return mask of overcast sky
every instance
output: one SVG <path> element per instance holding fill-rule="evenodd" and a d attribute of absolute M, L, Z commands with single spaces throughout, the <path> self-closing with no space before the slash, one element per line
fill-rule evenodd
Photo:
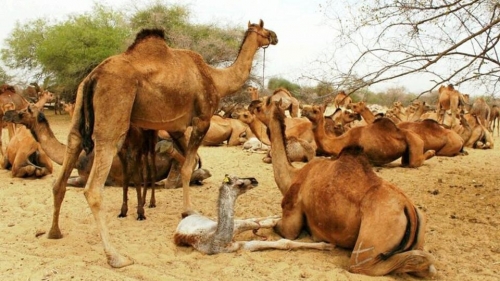
<path fill-rule="evenodd" d="M 266 79 L 273 77 L 281 77 L 298 84 L 304 85 L 311 81 L 299 79 L 302 75 L 307 75 L 311 73 L 314 61 L 326 52 L 334 37 L 333 30 L 326 25 L 320 6 L 327 0 L 289 0 L 285 1 L 269 0 L 238 1 L 230 0 L 194 0 L 180 1 L 174 0 L 167 3 L 180 3 L 189 7 L 194 22 L 205 23 L 219 22 L 225 24 L 240 25 L 242 29 L 246 28 L 248 21 L 254 23 L 261 19 L 265 21 L 265 27 L 276 32 L 279 40 L 278 45 L 269 47 L 266 51 L 265 72 Z M 78 14 L 90 11 L 94 4 L 95 0 L 64 1 L 60 0 L 2 0 L 2 18 L 0 26 L 0 43 L 2 48 L 5 39 L 13 29 L 16 22 L 25 23 L 41 17 L 53 20 L 63 20 L 70 14 Z M 99 0 L 101 4 L 115 8 L 129 8 L 131 3 L 136 3 L 142 1 L 116 0 Z M 412 84 L 406 81 L 404 87 L 413 92 L 422 91 L 426 85 L 420 83 Z M 390 86 L 386 85 L 373 88 L 375 90 L 381 90 Z M 256 74 L 261 74 L 263 69 L 256 69 Z M 389 85 L 392 86 L 399 86 L 397 82 Z"/>

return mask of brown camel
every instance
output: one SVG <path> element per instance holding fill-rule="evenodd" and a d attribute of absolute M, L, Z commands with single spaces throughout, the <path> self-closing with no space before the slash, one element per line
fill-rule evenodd
<path fill-rule="evenodd" d="M 255 232 L 262 228 L 273 228 L 279 220 L 278 216 L 240 220 L 234 220 L 234 207 L 236 199 L 247 191 L 252 189 L 259 184 L 255 178 L 239 178 L 235 176 L 226 175 L 219 190 L 218 205 L 218 217 L 216 221 L 196 213 L 191 214 L 181 220 L 174 235 L 174 243 L 179 246 L 191 246 L 199 251 L 210 255 L 212 254 L 233 252 L 243 249 L 250 251 L 257 251 L 267 249 L 279 249 L 286 250 L 304 248 L 308 248 L 322 250 L 327 250 L 334 249 L 332 245 L 324 242 L 314 243 L 298 242 L 286 239 L 281 239 L 277 241 L 233 241 L 234 235 L 245 231 L 252 230 Z"/>
<path fill-rule="evenodd" d="M 75 103 L 64 103 L 63 106 L 63 110 L 68 113 L 71 118 L 73 117 L 73 115 L 75 107 Z"/>
<path fill-rule="evenodd" d="M 494 135 L 495 126 L 497 129 L 497 136 L 500 136 L 500 110 L 498 105 L 493 105 L 491 108 L 490 123 L 489 121 L 490 126 L 490 129 L 489 129 Z"/>
<path fill-rule="evenodd" d="M 15 130 L 14 124 L 10 123 L 4 123 L 3 118 L 4 112 L 8 109 L 12 109 L 12 104 L 15 109 L 19 109 L 26 108 L 29 104 L 27 100 L 15 91 L 15 87 L 5 84 L 0 87 L 0 152 L 3 156 L 2 133 L 4 126 L 7 126 L 9 137 L 10 140 L 14 136 Z"/>
<path fill-rule="evenodd" d="M 491 109 L 484 99 L 482 98 L 476 98 L 472 105 L 472 106 L 469 112 L 470 113 L 477 116 L 479 119 L 482 125 L 487 128 L 491 128 L 490 127 L 489 123 L 491 114 Z"/>
<path fill-rule="evenodd" d="M 31 105 L 23 110 L 10 111 L 3 117 L 10 122 L 23 125 L 28 128 L 36 139 L 40 141 L 40 145 L 52 161 L 59 165 L 63 164 L 64 155 L 67 147 L 56 138 L 43 112 L 35 105 Z M 173 144 L 171 138 L 160 142 L 156 147 L 158 151 L 155 155 L 156 177 L 154 181 L 159 181 L 165 179 L 171 170 L 174 160 L 179 161 L 178 148 L 175 144 Z M 94 153 L 88 154 L 82 153 L 79 157 L 75 167 L 77 169 L 79 176 L 68 180 L 68 185 L 79 187 L 84 187 L 90 175 L 93 161 Z M 111 186 L 119 186 L 124 184 L 124 180 L 123 167 L 117 155 L 113 160 L 111 168 L 105 184 Z M 199 184 L 203 180 L 211 176 L 207 170 L 200 167 L 193 172 L 191 182 Z M 142 139 L 143 135 L 135 136 L 136 139 Z M 181 182 L 172 184 L 174 187 Z M 128 153 L 125 148 L 123 153 Z M 136 132 L 137 135 L 142 132 Z M 133 149 L 137 146 L 131 146 Z"/>
<path fill-rule="evenodd" d="M 23 126 L 19 126 L 16 130 L 16 132 L 7 145 L 3 165 L 3 169 L 10 169 L 13 177 L 17 177 L 21 178 L 28 177 L 43 177 L 52 173 L 53 169 L 52 162 L 27 128 Z"/>
<path fill-rule="evenodd" d="M 490 149 L 494 148 L 494 141 L 492 135 L 487 128 L 483 126 L 478 116 L 468 113 L 466 114 L 460 114 L 460 124 L 455 125 L 452 129 L 460 135 L 464 141 L 464 145 L 465 147 L 485 149 Z"/>
<path fill-rule="evenodd" d="M 402 157 L 402 166 L 415 167 L 421 166 L 425 160 L 435 156 L 435 151 L 432 150 L 424 151 L 424 144 L 422 139 L 414 132 L 398 128 L 393 122 L 386 118 L 382 118 L 376 119 L 373 123 L 366 126 L 352 128 L 341 136 L 336 137 L 326 134 L 324 126 L 324 106 L 312 106 L 311 109 L 302 111 L 302 115 L 305 116 L 314 124 L 313 129 L 318 148 L 333 156 L 338 156 L 342 149 L 348 146 L 357 145 L 362 146 L 370 161 L 374 165 L 384 165 Z"/>
<path fill-rule="evenodd" d="M 250 95 L 251 101 L 258 100 L 259 100 L 259 93 L 257 88 L 255 87 L 250 86 L 248 87 L 247 88 L 247 93 L 251 94 Z"/>
<path fill-rule="evenodd" d="M 47 237 L 57 239 L 62 237 L 59 225 L 59 215 L 66 188 L 66 182 L 83 148 L 88 154 L 94 151 L 94 158 L 91 172 L 84 193 L 94 217 L 101 236 L 108 263 L 113 267 L 123 267 L 133 263 L 130 259 L 120 254 L 111 243 L 108 229 L 104 219 L 101 191 L 115 156 L 124 140 L 127 131 L 131 125 L 146 129 L 165 130 L 178 142 L 186 158 L 180 172 L 183 189 L 183 211 L 192 211 L 189 193 L 189 185 L 199 146 L 209 127 L 211 118 L 223 97 L 234 93 L 240 89 L 249 76 L 254 56 L 258 49 L 278 42 L 275 32 L 263 28 L 265 24 L 261 20 L 259 24 L 249 24 L 235 62 L 226 69 L 216 69 L 206 64 L 200 55 L 190 50 L 170 48 L 165 41 L 164 31 L 158 29 L 144 30 L 137 34 L 135 41 L 124 53 L 106 59 L 91 72 L 81 83 L 77 93 L 75 111 L 68 139 L 68 145 L 63 165 L 54 185 L 54 209 L 52 225 Z M 183 134 L 189 125 L 194 127 L 188 144 Z"/>
<path fill-rule="evenodd" d="M 464 145 L 464 142 L 460 135 L 454 131 L 441 126 L 434 120 L 427 119 L 422 121 L 412 122 L 398 122 L 397 127 L 401 129 L 409 130 L 417 134 L 424 142 L 424 151 L 433 150 L 435 151 L 437 156 L 456 156 L 464 153 L 463 149 Z M 358 103 L 352 103 L 349 107 L 355 112 L 359 112 L 368 124 L 372 124 L 376 118 L 373 114 L 366 106 L 365 102 L 360 102 Z M 426 104 L 416 103 L 414 108 L 415 109 L 420 108 Z M 419 114 L 420 109 L 413 112 Z"/>
<path fill-rule="evenodd" d="M 334 107 L 336 108 L 343 107 L 347 107 L 348 104 L 352 103 L 352 101 L 351 97 L 346 94 L 345 91 L 341 91 L 339 92 L 338 92 L 334 99 Z"/>
<path fill-rule="evenodd" d="M 207 132 L 202 141 L 202 145 L 207 146 L 217 146 L 222 145 L 225 141 L 228 146 L 236 146 L 240 145 L 245 142 L 248 138 L 253 136 L 252 132 L 248 125 L 241 121 L 236 119 L 230 118 L 224 118 L 218 115 L 213 115 L 210 122 L 210 127 Z M 186 136 L 188 140 L 191 133 L 191 126 L 186 131 Z"/>
<path fill-rule="evenodd" d="M 287 131 L 287 154 L 291 162 L 308 162 L 315 156 L 317 147 L 314 140 L 314 135 L 312 131 L 312 124 L 307 119 L 301 118 L 287 118 L 286 122 L 290 128 Z M 269 145 L 270 143 L 269 139 L 266 133 L 267 129 L 265 125 L 252 114 L 251 109 L 240 109 L 233 113 L 232 117 L 242 121 L 248 125 L 254 135 L 264 144 Z M 272 161 L 269 153 L 263 160 L 266 164 Z"/>
<path fill-rule="evenodd" d="M 284 110 L 288 111 L 291 117 L 298 117 L 299 113 L 299 101 L 294 97 L 292 95 L 287 89 L 281 87 L 277 89 L 276 89 L 271 96 L 271 100 L 274 101 L 282 100 L 282 105 Z"/>
<path fill-rule="evenodd" d="M 305 228 L 315 241 L 323 241 L 352 250 L 348 270 L 352 272 L 376 276 L 394 273 L 408 273 L 423 277 L 430 277 L 436 274 L 433 256 L 424 251 L 424 241 L 426 222 L 425 216 L 399 188 L 381 178 L 374 172 L 361 148 L 356 146 L 347 146 L 340 152 L 337 161 L 318 157 L 301 168 L 293 167 L 284 154 L 284 114 L 277 103 L 262 104 L 255 109 L 257 117 L 268 126 L 273 149 L 273 166 L 275 181 L 283 196 L 282 205 L 282 218 L 275 227 L 275 232 L 288 239 L 296 239 Z"/>
<path fill-rule="evenodd" d="M 450 84 L 451 85 L 445 86 L 441 85 L 438 91 L 439 92 L 439 96 L 436 110 L 437 112 L 438 123 L 443 124 L 444 119 L 444 115 L 447 110 L 450 110 L 452 118 L 451 122 L 450 127 L 453 127 L 456 123 L 456 116 L 458 116 L 459 110 L 466 104 L 462 95 L 459 91 L 455 90 L 454 86 Z"/>

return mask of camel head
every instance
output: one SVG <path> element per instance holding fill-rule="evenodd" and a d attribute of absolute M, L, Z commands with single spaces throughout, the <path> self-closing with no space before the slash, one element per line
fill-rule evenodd
<path fill-rule="evenodd" d="M 20 110 L 12 110 L 6 111 L 2 119 L 3 121 L 10 122 L 17 124 L 22 124 L 29 128 L 33 127 L 35 123 L 40 123 L 46 121 L 45 115 L 41 112 L 39 108 L 33 104 L 30 104 L 26 109 Z"/>
<path fill-rule="evenodd" d="M 313 106 L 304 107 L 304 108 L 301 113 L 302 116 L 305 117 L 310 120 L 313 124 L 317 124 L 320 118 L 323 118 L 324 110 L 325 112 L 325 107 L 322 105 L 311 105 Z M 340 110 L 341 113 L 341 109 L 336 109 L 338 110 L 336 112 Z"/>
<path fill-rule="evenodd" d="M 258 181 L 254 178 L 253 177 L 247 178 L 240 178 L 236 176 L 232 176 L 226 174 L 221 187 L 220 188 L 221 191 L 225 189 L 230 191 L 236 195 L 237 196 L 243 194 L 247 191 L 252 189 L 258 185 Z"/>
<path fill-rule="evenodd" d="M 242 121 L 243 123 L 250 124 L 252 123 L 254 119 L 254 115 L 247 109 L 243 108 L 238 108 L 238 109 L 232 112 L 231 117 L 232 118 Z"/>
<path fill-rule="evenodd" d="M 47 90 L 45 90 L 39 93 L 38 94 L 38 99 L 46 98 L 46 102 L 52 102 L 54 99 L 54 94 Z"/>
<path fill-rule="evenodd" d="M 346 108 L 351 110 L 355 112 L 356 113 L 361 113 L 365 108 L 366 110 L 366 103 L 362 101 L 355 103 L 349 103 L 346 107 Z"/>
<path fill-rule="evenodd" d="M 248 23 L 248 28 L 245 35 L 245 38 L 252 32 L 257 34 L 259 36 L 257 41 L 259 47 L 266 47 L 270 45 L 275 45 L 278 43 L 278 39 L 276 34 L 274 31 L 268 30 L 264 28 L 264 23 L 261 19 L 259 23 L 260 24 L 254 24 Z"/>

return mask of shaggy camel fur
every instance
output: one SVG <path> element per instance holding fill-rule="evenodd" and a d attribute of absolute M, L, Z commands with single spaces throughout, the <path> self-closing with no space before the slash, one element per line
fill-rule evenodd
<path fill-rule="evenodd" d="M 311 122 L 303 118 L 287 118 L 287 123 L 289 127 L 287 131 L 287 154 L 291 162 L 309 162 L 316 154 L 316 146 L 313 135 Z M 266 145 L 271 144 L 266 133 L 267 127 L 254 116 L 251 111 L 251 107 L 248 109 L 240 109 L 233 113 L 232 117 L 242 121 L 248 125 L 255 136 Z M 269 153 L 263 160 L 266 164 L 272 161 Z"/>
<path fill-rule="evenodd" d="M 441 85 L 438 91 L 439 92 L 439 96 L 436 110 L 437 112 L 437 121 L 442 125 L 444 120 L 444 115 L 447 110 L 451 110 L 451 115 L 452 117 L 450 127 L 454 127 L 456 123 L 456 116 L 458 116 L 459 111 L 465 104 L 464 98 L 460 92 L 454 89 L 454 86 L 450 84 L 451 85 L 445 86 Z"/>
<path fill-rule="evenodd" d="M 125 138 L 126 133 L 131 125 L 146 129 L 166 130 L 181 147 L 186 159 L 180 170 L 183 192 L 183 211 L 192 211 L 189 193 L 189 185 L 196 159 L 198 149 L 210 125 L 210 120 L 222 98 L 238 91 L 249 76 L 254 56 L 259 48 L 278 43 L 276 33 L 264 28 L 264 24 L 261 20 L 259 24 L 249 24 L 235 62 L 225 69 L 216 69 L 206 64 L 200 55 L 190 50 L 170 48 L 166 43 L 163 30 L 154 29 L 143 30 L 137 34 L 135 41 L 124 53 L 106 59 L 94 69 L 81 83 L 77 92 L 75 110 L 68 138 L 68 145 L 62 168 L 53 187 L 54 203 L 53 221 L 48 236 L 51 239 L 63 238 L 59 226 L 59 215 L 66 188 L 66 183 L 82 149 L 89 153 L 94 152 L 94 158 L 91 172 L 84 193 L 97 225 L 103 244 L 108 263 L 113 267 L 123 267 L 134 263 L 130 259 L 120 254 L 111 243 L 108 228 L 104 218 L 101 192 L 114 158 Z M 189 125 L 194 127 L 188 143 L 184 136 L 184 132 Z"/>
<path fill-rule="evenodd" d="M 313 129 L 318 147 L 327 153 L 334 156 L 338 156 L 342 149 L 348 146 L 357 145 L 362 146 L 370 161 L 374 165 L 384 165 L 402 157 L 402 166 L 415 167 L 421 166 L 425 160 L 435 156 L 435 150 L 424 151 L 424 145 L 423 141 L 418 135 L 411 131 L 403 129 L 399 129 L 393 122 L 386 118 L 379 118 L 373 123 L 366 126 L 352 128 L 341 136 L 336 137 L 326 134 L 324 126 L 324 106 L 313 106 L 311 109 L 302 111 L 302 115 L 306 116 L 314 125 Z"/>
<path fill-rule="evenodd" d="M 10 123 L 4 123 L 3 118 L 2 118 L 5 112 L 10 109 L 22 109 L 27 107 L 29 103 L 25 98 L 16 92 L 14 87 L 6 84 L 3 84 L 0 88 L 0 153 L 3 157 L 4 153 L 2 142 L 2 133 L 4 126 L 7 126 L 9 137 L 11 140 L 15 132 L 15 128 L 14 124 Z"/>
<path fill-rule="evenodd" d="M 281 239 L 277 241 L 233 241 L 233 236 L 244 231 L 252 230 L 255 232 L 261 228 L 273 228 L 279 220 L 278 216 L 240 220 L 234 220 L 234 208 L 236 199 L 247 191 L 252 189 L 259 184 L 255 178 L 239 178 L 235 176 L 226 175 L 222 184 L 219 189 L 218 206 L 218 217 L 216 221 L 195 213 L 189 215 L 181 220 L 174 235 L 174 243 L 179 246 L 191 246 L 199 251 L 210 255 L 212 254 L 233 252 L 243 249 L 251 251 L 255 251 L 269 249 L 279 249 L 286 250 L 304 248 L 308 248 L 322 250 L 328 250 L 333 249 L 332 245 L 324 242 L 318 243 L 308 243 L 292 241 L 287 239 Z"/>
<path fill-rule="evenodd" d="M 267 125 L 270 131 L 272 147 L 277 148 L 272 150 L 273 166 L 275 181 L 283 196 L 282 205 L 282 218 L 275 227 L 275 232 L 288 239 L 296 239 L 303 229 L 307 229 L 315 241 L 325 241 L 344 248 L 352 249 L 348 271 L 376 276 L 394 273 L 408 273 L 423 277 L 435 276 L 434 257 L 423 250 L 426 222 L 425 216 L 399 188 L 381 178 L 374 172 L 361 148 L 348 146 L 343 149 L 337 160 L 317 158 L 301 168 L 296 168 L 288 161 L 284 152 L 284 114 L 279 108 L 279 104 L 271 103 L 266 105 L 261 103 L 255 110 L 257 117 Z"/>
<path fill-rule="evenodd" d="M 207 146 L 217 146 L 222 145 L 225 141 L 228 146 L 236 146 L 240 145 L 245 142 L 248 138 L 253 136 L 252 132 L 248 125 L 241 121 L 236 119 L 230 118 L 225 118 L 218 115 L 213 115 L 210 122 L 210 127 L 207 132 L 202 141 L 202 145 Z M 191 126 L 186 131 L 186 138 L 189 139 L 191 132 Z"/>
<path fill-rule="evenodd" d="M 34 105 L 30 105 L 29 107 L 23 110 L 10 111 L 4 118 L 11 122 L 24 125 L 30 130 L 35 139 L 39 140 L 41 146 L 51 160 L 60 165 L 63 163 L 64 154 L 67 147 L 57 139 L 51 129 L 48 121 L 38 107 Z M 179 161 L 177 145 L 173 144 L 171 139 L 159 141 L 156 147 L 157 152 L 155 157 L 156 175 L 155 181 L 159 181 L 165 179 L 171 170 L 174 160 Z M 83 187 L 86 183 L 90 173 L 93 161 L 93 153 L 89 154 L 82 153 L 79 157 L 75 167 L 77 169 L 79 176 L 68 180 L 68 185 L 79 187 Z M 118 155 L 113 160 L 109 174 L 106 180 L 106 185 L 115 186 L 123 185 L 124 181 L 123 167 Z M 201 167 L 200 161 L 200 167 L 193 172 L 191 182 L 198 182 L 210 177 L 210 173 Z"/>
<path fill-rule="evenodd" d="M 294 97 L 292 95 L 287 89 L 281 87 L 277 89 L 276 89 L 270 97 L 272 101 L 275 101 L 282 100 L 282 106 L 284 110 L 288 111 L 291 117 L 298 117 L 299 113 L 299 107 L 300 105 L 298 100 Z"/>
<path fill-rule="evenodd" d="M 39 143 L 36 141 L 27 128 L 23 126 L 18 126 L 14 135 L 7 145 L 3 165 L 3 169 L 10 169 L 13 177 L 17 177 L 21 178 L 28 177 L 43 177 L 52 173 L 53 169 L 52 162 L 41 147 Z M 9 110 L 5 113 L 8 114 Z M 4 115 L 4 118 L 8 115 Z"/>
<path fill-rule="evenodd" d="M 339 92 L 338 92 L 334 99 L 334 107 L 336 108 L 343 107 L 347 107 L 348 104 L 352 103 L 352 101 L 351 97 L 346 94 L 345 91 L 341 91 Z"/>

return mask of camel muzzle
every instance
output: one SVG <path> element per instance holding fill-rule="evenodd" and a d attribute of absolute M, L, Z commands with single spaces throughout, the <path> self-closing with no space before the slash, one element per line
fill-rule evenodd
<path fill-rule="evenodd" d="M 245 180 L 246 182 L 246 180 L 250 181 L 250 184 L 255 187 L 258 186 L 258 181 L 253 177 L 250 177 L 246 178 L 241 178 L 241 180 Z"/>

